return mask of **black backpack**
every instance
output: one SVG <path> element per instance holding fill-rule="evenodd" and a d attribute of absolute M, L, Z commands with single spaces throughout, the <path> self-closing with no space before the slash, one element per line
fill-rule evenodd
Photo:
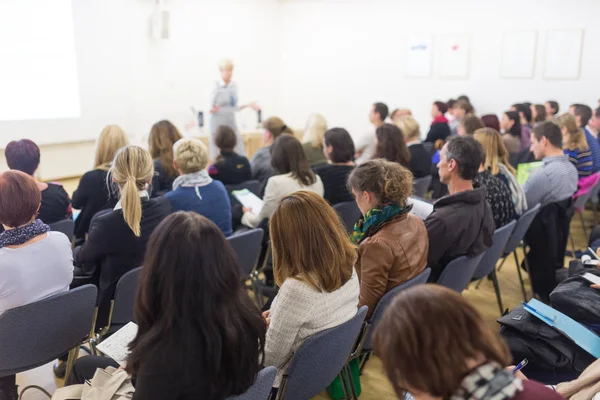
<path fill-rule="evenodd" d="M 580 275 L 573 276 L 565 280 L 557 286 L 550 296 L 552 307 L 580 323 L 587 326 L 593 330 L 597 331 L 600 324 L 600 290 L 594 289 L 590 287 L 591 283 L 585 279 Z M 585 272 L 600 276 L 600 270 L 594 269 L 590 269 Z"/>

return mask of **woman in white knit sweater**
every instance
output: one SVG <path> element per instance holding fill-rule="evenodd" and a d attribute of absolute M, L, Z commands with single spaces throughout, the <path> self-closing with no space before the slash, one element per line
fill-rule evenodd
<path fill-rule="evenodd" d="M 357 275 L 353 268 L 357 252 L 349 239 L 335 211 L 320 195 L 310 191 L 299 191 L 281 199 L 279 206 L 270 219 L 270 230 L 273 254 L 275 282 L 280 286 L 279 293 L 274 300 L 271 309 L 263 314 L 267 320 L 268 328 L 265 349 L 265 365 L 272 365 L 278 367 L 278 375 L 274 386 L 278 387 L 292 356 L 308 337 L 323 330 L 337 326 L 351 319 L 357 312 L 359 293 L 359 284 Z"/>

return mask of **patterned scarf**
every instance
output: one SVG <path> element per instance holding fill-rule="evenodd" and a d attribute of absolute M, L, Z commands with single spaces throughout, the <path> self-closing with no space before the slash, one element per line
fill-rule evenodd
<path fill-rule="evenodd" d="M 34 222 L 11 229 L 5 231 L 0 234 L 0 249 L 9 246 L 20 245 L 32 239 L 37 236 L 50 231 L 50 227 L 37 218 Z"/>
<path fill-rule="evenodd" d="M 385 223 L 389 221 L 396 216 L 406 214 L 412 209 L 412 205 L 405 204 L 403 207 L 394 203 L 387 203 L 381 208 L 375 208 L 368 211 L 364 217 L 363 217 L 355 224 L 352 235 L 352 240 L 355 244 L 359 244 L 364 238 L 375 232 Z"/>
<path fill-rule="evenodd" d="M 489 362 L 478 367 L 469 373 L 463 380 L 460 386 L 450 398 L 450 400 L 503 400 L 512 398 L 518 393 L 523 391 L 523 382 L 517 378 L 510 372 L 500 367 L 497 363 Z"/>

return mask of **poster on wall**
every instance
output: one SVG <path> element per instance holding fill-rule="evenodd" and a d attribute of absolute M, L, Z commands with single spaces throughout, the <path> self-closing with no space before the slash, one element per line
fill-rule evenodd
<path fill-rule="evenodd" d="M 465 34 L 448 34 L 439 37 L 437 45 L 439 49 L 439 69 L 441 77 L 456 78 L 467 78 L 469 74 L 470 48 L 469 49 L 470 44 L 469 35 Z"/>
<path fill-rule="evenodd" d="M 505 78 L 530 79 L 534 77 L 537 46 L 537 31 L 514 31 L 512 32 L 505 32 L 503 35 L 501 56 L 500 77 Z"/>
<path fill-rule="evenodd" d="M 412 35 L 407 38 L 405 55 L 406 59 L 405 70 L 405 75 L 408 77 L 430 77 L 432 68 L 432 37 L 429 35 Z"/>
<path fill-rule="evenodd" d="M 546 42 L 544 66 L 544 78 L 556 80 L 575 80 L 579 78 L 581 57 L 583 40 L 583 30 L 574 29 L 572 30 L 548 30 L 546 37 Z"/>

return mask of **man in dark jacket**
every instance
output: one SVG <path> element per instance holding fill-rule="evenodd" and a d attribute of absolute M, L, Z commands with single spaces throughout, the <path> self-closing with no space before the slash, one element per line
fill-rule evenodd
<path fill-rule="evenodd" d="M 478 171 L 481 161 L 481 145 L 469 135 L 451 138 L 443 147 L 438 168 L 441 181 L 448 186 L 449 194 L 434 203 L 434 210 L 425 221 L 430 243 L 428 258 L 428 264 L 432 270 L 429 281 L 436 282 L 447 264 L 458 257 L 465 255 L 471 257 L 481 254 L 492 245 L 492 238 L 494 231 L 494 221 L 492 211 L 486 200 L 485 188 L 474 189 L 472 182 Z"/>

